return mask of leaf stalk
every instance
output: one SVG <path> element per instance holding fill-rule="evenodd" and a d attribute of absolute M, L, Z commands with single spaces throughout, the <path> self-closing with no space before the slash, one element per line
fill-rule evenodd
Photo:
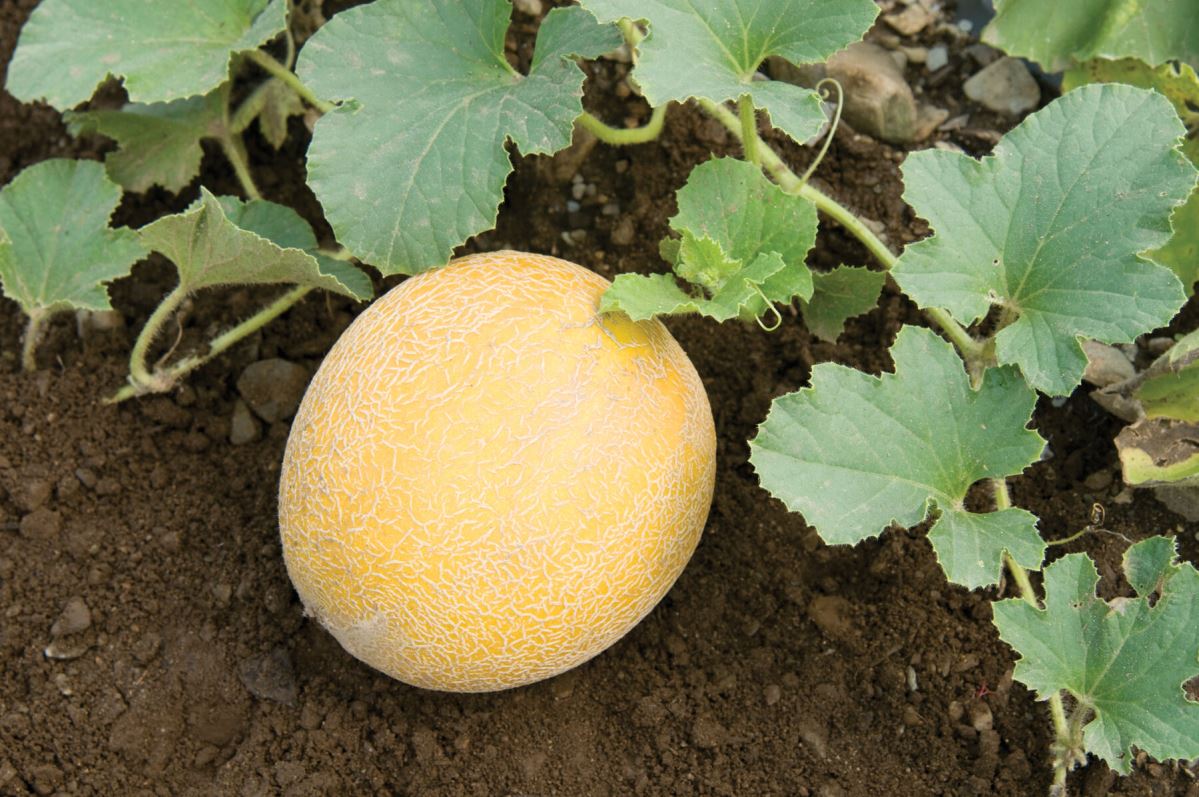
<path fill-rule="evenodd" d="M 248 58 L 269 73 L 283 81 L 303 100 L 323 114 L 331 112 L 336 106 L 319 98 L 296 74 L 264 51 L 260 50 L 252 50 L 247 53 Z"/>
<path fill-rule="evenodd" d="M 666 109 L 666 104 L 653 109 L 649 121 L 641 127 L 627 129 L 610 126 L 585 110 L 577 120 L 580 125 L 594 135 L 601 141 L 612 146 L 621 146 L 647 143 L 656 139 L 663 131 Z"/>
<path fill-rule="evenodd" d="M 217 139 L 223 152 L 233 168 L 243 190 L 250 199 L 261 199 L 262 196 L 253 179 L 244 150 L 244 143 L 239 135 L 227 131 Z"/>
<path fill-rule="evenodd" d="M 45 325 L 49 315 L 42 310 L 36 309 L 30 312 L 23 340 L 21 357 L 22 369 L 27 372 L 36 371 L 36 349 L 44 333 Z"/>
<path fill-rule="evenodd" d="M 747 93 L 742 95 L 738 100 L 739 118 L 741 130 L 741 137 L 746 161 L 760 167 L 761 161 L 758 152 L 763 148 L 761 140 L 757 130 L 755 109 L 751 95 Z"/>

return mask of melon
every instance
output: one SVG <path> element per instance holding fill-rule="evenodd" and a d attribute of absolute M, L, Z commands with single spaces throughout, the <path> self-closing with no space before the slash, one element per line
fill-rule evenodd
<path fill-rule="evenodd" d="M 510 251 L 467 256 L 407 280 L 375 302 L 346 329 L 310 382 L 289 434 L 281 475 L 279 513 L 285 567 L 305 607 L 354 657 L 403 682 L 428 689 L 467 692 L 507 689 L 553 676 L 591 659 L 632 629 L 670 589 L 697 546 L 709 510 L 715 475 L 715 428 L 703 384 L 685 352 L 662 324 L 597 312 L 608 280 L 562 259 Z"/>

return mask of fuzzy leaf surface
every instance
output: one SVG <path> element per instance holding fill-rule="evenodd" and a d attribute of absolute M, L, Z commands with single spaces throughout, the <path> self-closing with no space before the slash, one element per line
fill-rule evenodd
<path fill-rule="evenodd" d="M 153 104 L 129 104 L 119 110 L 68 112 L 64 115 L 72 135 L 99 134 L 117 141 L 118 149 L 108 155 L 105 162 L 110 177 L 128 191 L 144 192 L 155 184 L 177 194 L 199 174 L 203 152 L 200 140 L 217 134 L 223 124 L 229 84 L 224 84 L 221 88 L 204 96 Z"/>
<path fill-rule="evenodd" d="M 1157 90 L 1170 100 L 1188 132 L 1181 150 L 1193 164 L 1199 166 L 1199 77 L 1191 65 L 1184 63 L 1168 63 L 1154 68 L 1136 59 L 1105 60 L 1094 59 L 1069 70 L 1063 76 L 1063 91 L 1094 82 L 1116 82 Z M 1149 253 L 1150 258 L 1174 271 L 1189 295 L 1193 293 L 1195 284 L 1199 279 L 1199 187 L 1183 205 L 1176 209 L 1171 219 L 1173 234 L 1166 245 Z"/>
<path fill-rule="evenodd" d="M 847 320 L 867 312 L 875 307 L 886 280 L 884 273 L 863 268 L 849 267 L 842 265 L 829 272 L 813 273 L 813 291 L 811 299 L 801 303 L 804 320 L 812 334 L 825 341 L 835 342 L 843 331 Z"/>
<path fill-rule="evenodd" d="M 813 367 L 810 387 L 774 400 L 770 413 L 750 445 L 752 463 L 763 487 L 805 518 L 828 544 L 851 544 L 876 535 L 894 523 L 908 528 L 924 521 L 934 507 L 940 514 L 929 535 L 950 580 L 972 587 L 996 583 L 1002 567 L 1001 556 L 1005 549 L 1024 567 L 1039 568 L 1044 548 L 1031 514 L 1015 508 L 987 514 L 969 513 L 962 504 L 968 488 L 978 480 L 1016 475 L 1037 459 L 1045 442 L 1027 427 L 1036 397 L 1010 367 L 990 370 L 978 391 L 973 390 L 954 347 L 924 328 L 902 328 L 891 352 L 896 371 L 875 377 L 838 364 L 822 363 Z"/>
<path fill-rule="evenodd" d="M 294 91 L 278 78 L 272 78 L 267 84 L 266 90 L 267 95 L 262 109 L 257 117 L 260 130 L 263 136 L 274 149 L 279 150 L 286 141 L 288 133 L 288 121 L 291 117 L 303 115 L 305 111 L 304 103 Z"/>
<path fill-rule="evenodd" d="M 907 247 L 892 274 L 906 293 L 923 306 L 944 307 L 966 325 L 983 316 L 994 303 L 1016 312 L 1017 319 L 996 336 L 998 362 L 1018 365 L 1031 386 L 1051 395 L 1065 395 L 1080 383 L 1086 362 L 1079 337 L 1119 344 L 1169 322 L 1186 297 L 1178 278 L 1169 270 L 1142 258 L 1139 253 L 1164 244 L 1170 235 L 1170 212 L 1189 195 L 1195 183 L 1195 170 L 1176 149 L 1182 126 L 1166 98 L 1154 92 L 1116 84 L 1097 84 L 1074 90 L 1029 117 L 1000 141 L 993 154 L 979 161 L 963 154 L 929 149 L 912 153 L 902 167 L 906 200 L 932 225 L 935 235 Z"/>
<path fill-rule="evenodd" d="M 982 33 L 982 40 L 1010 54 L 1035 60 L 1048 71 L 1059 71 L 1079 62 L 1098 57 L 1113 59 L 1135 57 L 1155 66 L 1170 60 L 1193 60 L 1199 57 L 1199 15 L 1192 0 L 1072 0 L 1068 7 L 1039 0 L 995 0 L 995 16 Z"/>
<path fill-rule="evenodd" d="M 309 181 L 339 239 L 358 256 L 386 273 L 415 273 L 446 263 L 454 246 L 494 225 L 505 181 L 512 168 L 504 143 L 512 141 L 523 154 L 554 152 L 570 144 L 573 122 L 580 114 L 583 73 L 571 56 L 591 57 L 617 48 L 622 40 L 613 26 L 601 26 L 579 6 L 552 10 L 543 21 L 528 76 L 518 74 L 506 63 L 504 43 L 512 9 L 507 0 L 381 0 L 339 13 L 310 39 L 301 52 L 297 69 L 303 80 L 321 96 L 345 102 L 318 122 L 308 154 Z"/>
<path fill-rule="evenodd" d="M 652 107 L 696 97 L 721 102 L 751 94 L 756 107 L 767 109 L 774 125 L 800 143 L 812 138 L 826 122 L 817 93 L 780 81 L 754 81 L 755 72 L 767 57 L 775 54 L 795 63 L 823 62 L 836 52 L 861 39 L 878 14 L 878 7 L 870 0 L 618 0 L 583 0 L 583 5 L 605 22 L 625 18 L 649 22 L 649 34 L 639 45 L 639 58 L 632 74 Z"/>
<path fill-rule="evenodd" d="M 112 229 L 108 223 L 122 196 L 120 188 L 109 180 L 102 164 L 92 161 L 54 159 L 27 168 L 0 191 L 0 288 L 29 315 L 45 315 L 68 309 L 106 310 L 111 308 L 106 283 L 127 275 L 135 262 L 147 254 L 132 231 L 124 227 Z"/>
<path fill-rule="evenodd" d="M 140 229 L 139 234 L 145 245 L 169 258 L 177 268 L 182 286 L 189 292 L 222 285 L 267 284 L 285 283 L 318 287 L 357 299 L 369 298 L 372 292 L 367 276 L 349 264 L 315 256 L 316 240 L 310 228 L 292 209 L 264 200 L 243 201 L 232 197 L 217 198 L 202 187 L 200 199 L 184 212 L 161 218 Z"/>
<path fill-rule="evenodd" d="M 1124 775 L 1131 770 L 1133 745 L 1160 761 L 1199 756 L 1199 705 L 1186 699 L 1182 685 L 1199 671 L 1199 573 L 1189 564 L 1175 561 L 1174 540 L 1153 536 L 1128 548 L 1124 557 L 1124 571 L 1139 597 L 1105 602 L 1094 594 L 1099 574 L 1086 554 L 1068 554 L 1045 568 L 1045 606 L 1041 610 L 1017 599 L 994 603 L 994 621 L 1001 637 L 1021 655 L 1015 666 L 1015 678 L 1035 690 L 1042 701 L 1064 688 L 1095 714 L 1084 727 L 1084 748 Z M 1150 606 L 1149 593 L 1157 593 L 1157 600 Z"/>
<path fill-rule="evenodd" d="M 23 28 L 8 73 L 6 89 L 23 101 L 43 100 L 64 111 L 90 98 L 97 86 L 110 76 L 122 79 L 131 102 L 158 103 L 206 94 L 227 80 L 232 55 L 257 48 L 282 32 L 286 23 L 286 0 L 43 0 Z"/>

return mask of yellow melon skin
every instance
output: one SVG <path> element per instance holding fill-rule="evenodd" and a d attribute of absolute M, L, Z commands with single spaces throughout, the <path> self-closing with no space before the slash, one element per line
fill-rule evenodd
<path fill-rule="evenodd" d="M 408 684 L 439 690 L 470 692 L 498 690 L 535 682 L 581 664 L 611 645 L 645 616 L 671 587 L 695 549 L 710 508 L 715 474 L 715 429 L 705 389 L 687 356 L 661 323 L 634 323 L 621 315 L 596 313 L 607 280 L 585 269 L 557 258 L 505 251 L 466 257 L 406 281 L 367 308 L 333 347 L 308 388 L 288 439 L 280 485 L 281 538 L 288 572 L 306 608 L 358 659 Z"/>

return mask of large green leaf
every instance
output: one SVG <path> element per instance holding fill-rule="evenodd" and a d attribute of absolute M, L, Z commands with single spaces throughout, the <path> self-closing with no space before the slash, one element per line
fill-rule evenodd
<path fill-rule="evenodd" d="M 153 104 L 129 104 L 119 110 L 105 110 L 65 113 L 72 135 L 96 133 L 115 139 L 119 147 L 105 159 L 109 175 L 128 191 L 143 192 L 155 184 L 173 192 L 180 192 L 199 174 L 203 152 L 200 140 L 219 134 L 223 128 L 228 97 L 228 84 L 223 84 L 220 88 L 204 96 Z"/>
<path fill-rule="evenodd" d="M 190 292 L 221 285 L 264 284 L 286 283 L 318 287 L 361 300 L 371 297 L 372 287 L 366 275 L 349 264 L 323 257 L 318 260 L 315 237 L 310 228 L 292 209 L 263 200 L 244 201 L 231 197 L 216 197 L 202 187 L 200 199 L 184 212 L 160 218 L 138 231 L 145 246 L 164 255 L 175 264 L 184 290 Z"/>
<path fill-rule="evenodd" d="M 834 53 L 861 39 L 879 12 L 873 0 L 627 0 L 582 0 L 583 5 L 603 20 L 631 19 L 649 21 L 649 34 L 639 47 L 639 58 L 633 74 L 646 99 L 654 106 L 695 97 L 721 102 L 750 94 L 756 106 L 768 110 L 774 125 L 800 143 L 814 136 L 825 122 L 818 94 L 784 82 L 754 80 L 760 64 L 774 54 L 794 63 L 824 62 Z"/>
<path fill-rule="evenodd" d="M 1188 63 L 1168 63 L 1154 68 L 1136 59 L 1107 60 L 1094 59 L 1067 71 L 1063 77 L 1063 91 L 1094 82 L 1117 82 L 1157 90 L 1169 98 L 1188 131 L 1188 136 L 1181 150 L 1194 164 L 1199 165 L 1199 77 Z M 1195 189 L 1186 203 L 1174 211 L 1171 222 L 1173 234 L 1167 245 L 1148 254 L 1155 261 L 1172 269 L 1182 282 L 1188 294 L 1193 293 L 1195 284 L 1199 279 L 1199 189 Z"/>
<path fill-rule="evenodd" d="M 1069 554 L 1045 568 L 1045 608 L 1037 609 L 1022 600 L 1005 600 L 994 604 L 994 621 L 1000 636 L 1021 655 L 1015 667 L 1015 678 L 1035 690 L 1043 701 L 1065 689 L 1078 701 L 1079 710 L 1094 712 L 1084 727 L 1085 748 L 1123 774 L 1131 771 L 1133 745 L 1156 759 L 1189 759 L 1199 756 L 1199 706 L 1186 698 L 1182 685 L 1199 671 L 1199 573 L 1190 564 L 1174 562 L 1174 541 L 1164 537 L 1152 537 L 1129 548 L 1124 557 L 1124 572 L 1139 597 L 1105 602 L 1094 594 L 1099 574 L 1086 554 Z"/>
<path fill-rule="evenodd" d="M 1199 15 L 1193 0 L 1072 0 L 1067 4 L 1042 0 L 995 0 L 996 14 L 981 34 L 984 41 L 1008 53 L 1037 61 L 1049 71 L 1063 70 L 1074 62 L 1100 57 L 1114 59 L 1134 56 L 1155 66 L 1170 60 L 1194 60 L 1199 57 Z"/>
<path fill-rule="evenodd" d="M 660 246 L 663 257 L 672 263 L 675 275 L 693 285 L 691 292 L 682 290 L 671 275 L 620 275 L 601 300 L 602 311 L 622 310 L 637 321 L 662 314 L 697 312 L 721 321 L 739 316 L 753 318 L 767 311 L 767 303 L 811 298 L 813 287 L 811 273 L 804 261 L 815 240 L 817 224 L 815 208 L 804 199 L 787 194 L 767 179 L 757 166 L 736 159 L 720 158 L 707 161 L 694 168 L 685 184 L 677 193 L 678 212 L 670 221 L 671 228 L 682 237 L 665 239 Z"/>
<path fill-rule="evenodd" d="M 135 234 L 126 228 L 110 229 L 109 220 L 120 200 L 121 190 L 106 177 L 104 166 L 96 161 L 48 160 L 26 169 L 0 191 L 0 240 L 0 285 L 5 295 L 16 301 L 29 316 L 44 315 L 72 308 L 103 310 L 111 308 L 106 283 L 128 274 L 133 264 L 146 255 Z"/>
<path fill-rule="evenodd" d="M 854 543 L 875 535 L 893 523 L 908 527 L 921 523 L 934 507 L 939 513 L 929 537 L 950 580 L 971 587 L 997 583 L 1005 550 L 1024 567 L 1038 569 L 1045 549 L 1031 514 L 1015 508 L 980 515 L 965 510 L 963 501 L 970 486 L 979 480 L 1014 475 L 1037 460 L 1045 442 L 1027 427 L 1036 398 L 1010 367 L 988 370 L 980 389 L 974 391 L 953 347 L 925 328 L 903 327 L 892 350 L 895 372 L 877 378 L 837 364 L 817 364 L 813 369 L 810 388 L 777 398 L 751 445 L 751 461 L 765 489 L 805 517 L 827 543 Z"/>
<path fill-rule="evenodd" d="M 260 46 L 285 29 L 287 8 L 285 0 L 42 0 L 24 27 L 7 73 L 7 90 L 22 101 L 43 100 L 63 111 L 89 99 L 96 87 L 110 75 L 123 79 L 130 101 L 142 103 L 165 102 L 208 93 L 227 80 L 231 56 Z"/>
<path fill-rule="evenodd" d="M 339 14 L 315 34 L 301 52 L 297 72 L 321 96 L 345 102 L 318 122 L 308 156 L 309 181 L 339 239 L 360 257 L 386 273 L 414 273 L 443 264 L 467 237 L 493 226 L 506 177 L 513 170 L 504 144 L 511 140 L 522 153 L 551 153 L 570 144 L 573 121 L 580 115 L 583 73 L 569 56 L 594 56 L 618 47 L 619 33 L 576 6 L 552 10 L 542 23 L 529 75 L 520 75 L 506 62 L 504 42 L 512 8 L 506 0 L 380 0 Z"/>
<path fill-rule="evenodd" d="M 1028 118 L 999 142 L 993 155 L 978 161 L 959 153 L 929 149 L 911 154 L 903 166 L 906 199 L 932 226 L 936 234 L 906 248 L 892 274 L 904 291 L 921 305 L 945 308 L 966 324 L 982 317 L 997 303 L 1016 318 L 996 335 L 998 362 L 1018 365 L 1031 385 L 1053 396 L 1069 393 L 1081 380 L 1086 361 L 1078 338 L 1087 337 L 1110 343 L 1126 342 L 1169 321 L 1186 300 L 1176 275 L 1139 256 L 1169 238 L 1171 210 L 1188 196 L 1195 182 L 1195 170 L 1176 150 L 1182 126 L 1167 100 L 1157 93 L 1123 85 L 1099 84 L 1074 90 Z"/>

